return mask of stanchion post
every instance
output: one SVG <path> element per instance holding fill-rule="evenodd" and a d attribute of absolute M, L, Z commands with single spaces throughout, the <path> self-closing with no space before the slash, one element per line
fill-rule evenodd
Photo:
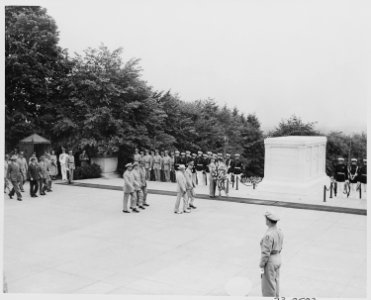
<path fill-rule="evenodd" d="M 239 188 L 239 177 L 237 177 L 235 178 L 236 184 L 236 190 L 240 189 Z"/>
<path fill-rule="evenodd" d="M 330 194 L 329 198 L 333 198 L 333 182 L 331 182 L 330 185 Z"/>
<path fill-rule="evenodd" d="M 359 198 L 362 199 L 362 185 L 360 182 L 359 187 Z"/>
<path fill-rule="evenodd" d="M 326 189 L 327 191 L 326 185 L 324 185 L 323 192 L 323 202 L 326 202 Z"/>

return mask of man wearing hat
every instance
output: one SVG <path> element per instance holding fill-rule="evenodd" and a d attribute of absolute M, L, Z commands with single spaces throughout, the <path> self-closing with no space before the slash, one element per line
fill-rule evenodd
<path fill-rule="evenodd" d="M 133 168 L 132 172 L 134 179 L 134 185 L 133 183 L 134 189 L 134 193 L 136 201 L 136 206 L 137 206 L 141 209 L 145 209 L 145 207 L 143 205 L 143 198 L 142 187 L 141 176 L 139 172 L 139 166 L 138 162 L 134 162 L 133 164 Z M 133 209 L 133 207 L 130 208 Z"/>
<path fill-rule="evenodd" d="M 21 192 L 24 192 L 24 188 L 23 186 L 27 180 L 28 168 L 28 166 L 26 158 L 24 156 L 24 152 L 20 150 L 19 155 L 17 161 L 20 167 L 21 179 L 19 184 Z"/>
<path fill-rule="evenodd" d="M 192 160 L 191 153 L 189 150 L 186 150 L 185 153 L 185 165 L 186 169 L 188 167 L 188 163 Z"/>
<path fill-rule="evenodd" d="M 179 154 L 181 153 L 177 150 L 175 150 L 174 163 L 174 167 L 175 173 L 176 175 L 179 170 L 179 166 L 181 163 L 181 158 Z"/>
<path fill-rule="evenodd" d="M 126 213 L 131 213 L 128 209 L 128 205 L 129 195 L 131 199 L 131 204 L 130 206 L 133 211 L 134 212 L 139 213 L 139 210 L 136 209 L 136 201 L 134 183 L 134 176 L 132 173 L 133 164 L 129 163 L 125 165 L 126 169 L 123 175 L 124 180 L 123 193 L 124 191 L 123 202 L 123 212 Z"/>
<path fill-rule="evenodd" d="M 341 198 L 342 196 L 343 198 L 343 194 L 346 194 L 345 188 L 345 184 L 348 180 L 348 171 L 346 166 L 344 162 L 344 158 L 340 156 L 337 160 L 337 163 L 334 168 L 333 180 L 334 179 L 336 184 L 335 189 L 335 198 L 339 193 Z"/>
<path fill-rule="evenodd" d="M 186 183 L 186 187 L 188 200 L 188 208 L 196 209 L 197 208 L 193 205 L 194 201 L 194 189 L 196 186 L 196 184 L 193 178 L 193 174 L 192 171 L 194 166 L 194 162 L 192 161 L 191 160 L 188 164 L 188 165 L 185 172 Z"/>
<path fill-rule="evenodd" d="M 142 205 L 145 206 L 149 206 L 149 204 L 147 202 L 147 188 L 146 175 L 146 171 L 144 166 L 145 164 L 143 160 L 142 159 L 139 163 L 139 167 L 138 170 L 140 177 L 140 182 L 142 193 L 143 200 Z"/>
<path fill-rule="evenodd" d="M 236 189 L 237 191 L 239 188 L 239 184 L 243 170 L 243 165 L 240 159 L 240 154 L 236 153 L 238 154 L 235 154 L 235 159 L 231 164 L 231 172 L 233 173 L 234 181 Z M 234 185 L 232 181 L 232 188 L 233 186 Z"/>
<path fill-rule="evenodd" d="M 263 297 L 279 297 L 279 287 L 281 260 L 280 251 L 281 253 L 283 242 L 283 233 L 276 225 L 279 220 L 277 216 L 270 212 L 265 212 L 265 218 L 266 224 L 268 228 L 266 232 L 261 240 L 260 244 L 261 248 L 261 257 L 259 265 L 261 269 L 261 281 L 262 293 Z"/>
<path fill-rule="evenodd" d="M 178 168 L 178 171 L 176 176 L 177 186 L 177 199 L 176 201 L 174 213 L 179 214 L 183 213 L 179 211 L 180 201 L 182 198 L 183 200 L 183 212 L 189 212 L 188 207 L 188 200 L 187 191 L 186 187 L 187 187 L 186 183 L 185 172 L 185 166 L 184 164 L 180 164 Z"/>
<path fill-rule="evenodd" d="M 143 158 L 145 170 L 146 170 L 146 180 L 150 180 L 150 175 L 152 163 L 152 158 L 150 154 L 149 155 L 149 150 L 146 149 L 145 152 L 145 154 Z"/>
<path fill-rule="evenodd" d="M 158 150 L 155 150 L 155 154 L 153 158 L 152 168 L 154 171 L 155 179 L 156 181 L 160 181 L 160 172 L 162 164 L 162 159 L 160 155 Z"/>
<path fill-rule="evenodd" d="M 356 185 L 358 181 L 358 169 L 357 160 L 356 158 L 352 158 L 351 160 L 351 164 L 348 168 L 348 177 L 350 185 L 350 190 L 351 192 L 355 192 L 356 188 Z"/>
<path fill-rule="evenodd" d="M 30 193 L 31 197 L 38 197 L 37 195 L 38 187 L 38 183 L 40 180 L 40 167 L 39 167 L 35 157 L 31 157 L 30 166 L 29 164 L 28 172 L 30 180 Z"/>
<path fill-rule="evenodd" d="M 362 199 L 364 198 L 368 199 L 367 198 L 363 196 L 366 195 L 367 189 L 367 160 L 365 157 L 363 160 L 363 164 L 359 169 L 359 173 L 358 180 L 361 188 L 362 194 Z"/>
<path fill-rule="evenodd" d="M 170 175 L 171 163 L 171 159 L 169 155 L 167 150 L 165 150 L 163 159 L 162 160 L 162 168 L 164 172 L 165 181 L 168 182 L 170 181 Z"/>
<path fill-rule="evenodd" d="M 16 192 L 17 196 L 17 200 L 22 202 L 22 195 L 20 191 L 19 184 L 22 179 L 22 175 L 21 174 L 19 165 L 17 161 L 17 156 L 13 155 L 11 158 L 11 161 L 7 169 L 7 177 L 12 184 L 13 187 L 9 194 L 8 194 L 11 199 Z"/>
<path fill-rule="evenodd" d="M 202 151 L 198 151 L 198 154 L 195 160 L 195 167 L 197 179 L 197 183 L 200 187 L 202 185 L 204 186 L 205 184 L 206 186 L 203 172 L 204 170 L 204 160 Z"/>

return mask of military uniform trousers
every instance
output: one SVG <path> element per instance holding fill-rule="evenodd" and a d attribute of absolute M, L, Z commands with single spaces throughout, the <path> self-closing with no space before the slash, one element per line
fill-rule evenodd
<path fill-rule="evenodd" d="M 135 193 L 136 202 L 136 206 L 143 206 L 144 200 L 142 189 L 137 189 L 139 190 L 135 190 L 134 195 Z"/>
<path fill-rule="evenodd" d="M 19 185 L 19 181 L 15 180 L 11 180 L 11 182 L 13 187 L 10 192 L 9 195 L 12 197 L 16 192 L 18 200 L 19 199 L 22 199 L 22 195 L 20 191 Z"/>
<path fill-rule="evenodd" d="M 163 170 L 164 173 L 165 181 L 168 182 L 170 181 L 170 168 L 166 169 Z"/>
<path fill-rule="evenodd" d="M 175 205 L 175 210 L 173 211 L 177 212 L 179 211 L 180 203 L 181 199 L 183 199 L 183 211 L 187 210 L 188 206 L 188 196 L 187 192 L 181 193 L 183 192 L 177 192 L 177 197 Z"/>
<path fill-rule="evenodd" d="M 261 282 L 262 292 L 263 297 L 279 297 L 279 287 L 280 273 L 281 261 L 281 257 L 279 253 L 276 254 L 272 255 L 271 255 L 268 260 L 264 268 L 264 274 L 262 274 Z"/>
<path fill-rule="evenodd" d="M 155 168 L 153 169 L 154 171 L 155 179 L 156 181 L 160 181 L 161 179 L 161 169 L 159 168 Z"/>
<path fill-rule="evenodd" d="M 346 193 L 344 193 L 345 189 L 345 182 L 342 182 L 336 181 L 336 196 L 339 197 L 346 197 Z"/>
<path fill-rule="evenodd" d="M 132 208 L 136 208 L 136 197 L 135 192 L 127 193 L 124 192 L 123 199 L 123 210 L 128 211 L 128 206 L 129 196 L 130 198 L 130 207 Z"/>
<path fill-rule="evenodd" d="M 197 179 L 197 184 L 200 186 L 206 186 L 205 175 L 203 172 L 204 171 L 196 171 Z"/>
<path fill-rule="evenodd" d="M 211 173 L 208 173 L 209 181 L 209 196 L 215 197 L 216 188 L 217 182 L 217 180 L 213 178 L 210 174 Z"/>
<path fill-rule="evenodd" d="M 151 173 L 149 168 L 145 168 L 146 174 L 145 180 L 146 178 L 146 180 L 150 180 L 150 174 L 151 176 L 150 172 Z"/>
<path fill-rule="evenodd" d="M 143 197 L 143 204 L 146 204 L 147 202 L 147 188 L 146 186 L 142 186 L 141 188 Z"/>

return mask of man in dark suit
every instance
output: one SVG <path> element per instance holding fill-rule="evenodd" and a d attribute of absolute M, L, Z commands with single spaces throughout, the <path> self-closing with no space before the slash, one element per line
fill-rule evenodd
<path fill-rule="evenodd" d="M 31 197 L 38 197 L 37 195 L 38 187 L 38 183 L 40 179 L 40 169 L 36 161 L 36 158 L 32 156 L 28 170 L 28 174 L 30 179 L 30 193 Z"/>

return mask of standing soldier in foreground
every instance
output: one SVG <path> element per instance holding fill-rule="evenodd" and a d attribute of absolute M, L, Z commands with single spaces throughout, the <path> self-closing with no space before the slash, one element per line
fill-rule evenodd
<path fill-rule="evenodd" d="M 266 212 L 265 215 L 266 224 L 268 228 L 260 243 L 261 249 L 261 257 L 259 265 L 261 269 L 261 281 L 262 293 L 263 297 L 279 297 L 279 286 L 280 276 L 281 258 L 280 253 L 282 249 L 283 239 L 283 234 L 281 230 L 277 228 L 276 224 L 279 218 L 270 212 Z"/>
<path fill-rule="evenodd" d="M 129 196 L 131 197 L 131 201 L 130 206 L 134 212 L 138 213 L 140 211 L 136 209 L 136 200 L 134 192 L 135 192 L 134 185 L 134 177 L 132 173 L 132 167 L 133 167 L 131 163 L 129 163 L 125 165 L 126 169 L 123 175 L 124 180 L 123 193 L 124 191 L 123 200 L 123 212 L 126 213 L 131 213 L 128 209 L 128 204 Z"/>
<path fill-rule="evenodd" d="M 359 181 L 362 194 L 361 196 L 363 196 L 360 198 L 364 199 L 364 195 L 366 195 L 365 199 L 366 198 L 367 200 L 367 194 L 366 196 L 367 188 L 367 159 L 364 158 L 363 160 L 363 164 L 359 169 L 359 174 L 358 181 Z"/>
<path fill-rule="evenodd" d="M 338 163 L 335 165 L 333 177 L 336 183 L 335 192 L 335 198 L 339 193 L 341 197 L 342 195 L 346 193 L 345 188 L 345 182 L 347 182 L 348 178 L 348 171 L 346 166 L 344 162 L 344 158 L 340 157 L 338 159 Z"/>
<path fill-rule="evenodd" d="M 182 164 L 181 163 L 178 167 L 178 171 L 176 175 L 177 187 L 177 197 L 175 206 L 174 213 L 179 214 L 183 213 L 179 211 L 179 208 L 181 199 L 183 199 L 183 211 L 185 212 L 189 212 L 187 208 L 188 206 L 188 199 L 186 187 L 185 168 L 186 167 Z"/>

